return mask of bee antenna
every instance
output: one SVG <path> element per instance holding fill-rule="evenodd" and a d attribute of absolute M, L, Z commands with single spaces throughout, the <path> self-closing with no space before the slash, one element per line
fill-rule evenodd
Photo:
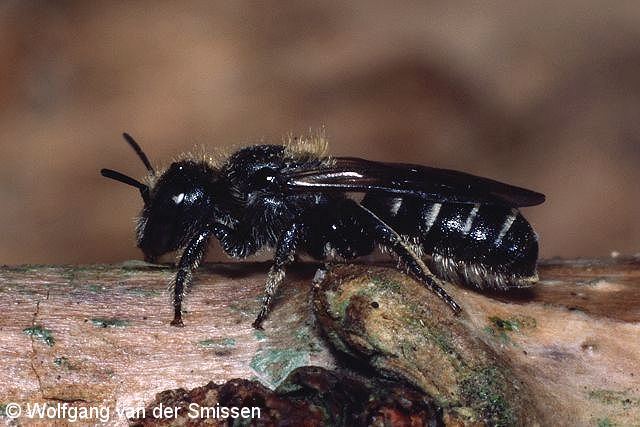
<path fill-rule="evenodd" d="M 131 186 L 138 188 L 145 204 L 149 203 L 149 187 L 133 178 L 116 171 L 109 169 L 101 169 L 101 175 L 108 178 L 118 181 Z"/>
<path fill-rule="evenodd" d="M 124 138 L 134 150 L 145 166 L 147 170 L 153 174 L 156 172 L 151 165 L 146 155 L 141 148 L 137 142 L 126 132 L 122 134 Z"/>

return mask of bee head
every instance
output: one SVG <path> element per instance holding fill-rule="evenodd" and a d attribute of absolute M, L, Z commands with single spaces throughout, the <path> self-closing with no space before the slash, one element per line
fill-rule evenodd
<path fill-rule="evenodd" d="M 210 184 L 216 180 L 217 172 L 204 163 L 187 160 L 174 163 L 154 181 L 151 187 L 119 172 L 108 169 L 101 169 L 101 175 L 138 188 L 145 203 L 136 228 L 138 246 L 143 252 L 147 261 L 154 261 L 157 257 L 182 247 L 194 235 L 207 219 L 211 202 L 209 195 Z M 144 153 L 133 139 L 127 134 L 123 136 L 138 155 L 151 175 L 158 176 Z"/>
<path fill-rule="evenodd" d="M 205 164 L 192 161 L 180 161 L 172 164 L 159 178 L 157 182 L 150 191 L 149 200 L 146 202 L 137 226 L 137 233 L 138 245 L 149 260 L 182 247 L 202 228 L 213 210 L 210 196 L 211 184 L 215 181 L 217 173 Z"/>

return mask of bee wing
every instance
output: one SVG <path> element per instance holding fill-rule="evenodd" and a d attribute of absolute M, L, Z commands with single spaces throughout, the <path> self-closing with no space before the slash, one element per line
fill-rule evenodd
<path fill-rule="evenodd" d="M 434 202 L 494 204 L 511 207 L 520 207 L 537 205 L 544 202 L 545 196 L 540 193 L 481 177 L 453 170 L 435 168 L 410 164 L 376 162 L 358 158 L 344 157 L 336 157 L 326 164 L 309 167 L 296 167 L 284 172 L 283 176 L 285 184 L 291 191 L 320 191 L 357 192 L 413 195 Z"/>

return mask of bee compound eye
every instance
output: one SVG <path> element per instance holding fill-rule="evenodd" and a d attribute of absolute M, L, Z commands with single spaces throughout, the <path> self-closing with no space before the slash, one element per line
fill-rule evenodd
<path fill-rule="evenodd" d="M 267 167 L 263 167 L 254 173 L 252 177 L 253 182 L 257 187 L 262 188 L 267 187 L 276 183 L 277 179 L 277 173 L 274 169 Z"/>

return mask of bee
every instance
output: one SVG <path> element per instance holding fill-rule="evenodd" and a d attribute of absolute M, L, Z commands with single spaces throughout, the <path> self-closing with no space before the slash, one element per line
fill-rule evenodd
<path fill-rule="evenodd" d="M 136 141 L 125 132 L 124 137 L 147 169 L 147 178 L 140 181 L 113 170 L 101 169 L 103 176 L 137 188 L 145 202 L 136 227 L 137 243 L 148 261 L 154 261 L 161 255 L 182 249 L 173 285 L 173 326 L 183 326 L 182 303 L 193 272 L 202 260 L 212 238 L 217 239 L 225 253 L 234 258 L 246 258 L 265 248 L 274 250 L 273 263 L 267 275 L 262 305 L 253 326 L 261 330 L 277 290 L 285 278 L 285 268 L 299 251 L 319 260 L 336 257 L 349 260 L 372 253 L 377 246 L 396 255 L 398 265 L 436 294 L 457 313 L 462 309 L 438 283 L 443 280 L 480 289 L 501 290 L 531 286 L 537 279 L 538 240 L 536 233 L 517 208 L 544 203 L 544 194 L 461 172 L 410 164 L 378 162 L 350 157 L 330 157 L 326 155 L 327 143 L 325 137 L 291 138 L 281 145 L 254 145 L 245 147 L 218 161 L 210 157 L 185 156 L 162 171 L 156 171 Z"/>

